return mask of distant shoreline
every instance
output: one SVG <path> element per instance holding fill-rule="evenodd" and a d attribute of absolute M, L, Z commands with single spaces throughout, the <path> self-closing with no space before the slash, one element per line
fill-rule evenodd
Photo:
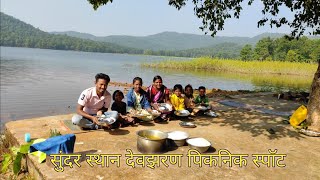
<path fill-rule="evenodd" d="M 45 50 L 62 51 L 78 52 L 81 53 L 90 53 L 107 54 L 115 54 L 124 55 L 141 56 L 152 56 L 156 57 L 171 58 L 178 58 L 189 59 L 193 59 L 193 57 L 174 56 L 169 56 L 153 55 L 142 54 L 132 53 L 124 53 L 108 52 L 99 52 L 87 51 L 71 50 L 60 49 L 44 48 L 29 47 L 15 46 L 3 46 L 1 45 L 0 47 L 9 48 L 21 48 L 34 49 Z"/>

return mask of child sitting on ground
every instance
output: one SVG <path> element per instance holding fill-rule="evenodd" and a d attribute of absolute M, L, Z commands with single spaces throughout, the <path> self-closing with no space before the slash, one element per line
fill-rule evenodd
<path fill-rule="evenodd" d="M 124 127 L 125 126 L 134 123 L 133 120 L 135 120 L 131 117 L 127 115 L 126 104 L 126 103 L 121 100 L 124 99 L 124 95 L 120 90 L 116 90 L 113 94 L 113 98 L 114 102 L 112 105 L 111 110 L 116 111 L 119 113 L 119 117 L 117 121 L 112 125 L 112 128 Z"/>
<path fill-rule="evenodd" d="M 199 90 L 199 94 L 196 98 L 195 100 L 195 104 L 202 106 L 207 107 L 207 110 L 203 111 L 202 112 L 207 115 L 214 117 L 218 116 L 211 110 L 211 105 L 209 105 L 209 100 L 207 96 L 206 95 L 206 88 L 204 86 L 200 86 L 198 90 Z"/>
<path fill-rule="evenodd" d="M 192 86 L 189 84 L 185 86 L 185 101 L 184 99 L 186 109 L 191 113 L 193 112 L 193 109 L 195 105 L 194 101 L 193 90 Z"/>
<path fill-rule="evenodd" d="M 135 115 L 139 114 L 143 116 L 137 116 L 134 121 L 140 123 L 141 121 L 143 122 L 150 121 L 154 119 L 152 113 L 151 105 L 150 104 L 147 97 L 147 93 L 142 89 L 143 80 L 139 77 L 135 77 L 133 80 L 133 87 L 128 91 L 127 96 L 127 106 L 128 106 L 127 110 L 130 114 Z"/>
<path fill-rule="evenodd" d="M 180 110 L 184 110 L 185 108 L 184 97 L 182 96 L 183 90 L 182 85 L 178 84 L 176 84 L 173 89 L 173 93 L 170 97 L 170 101 L 173 107 L 174 112 L 175 111 Z"/>

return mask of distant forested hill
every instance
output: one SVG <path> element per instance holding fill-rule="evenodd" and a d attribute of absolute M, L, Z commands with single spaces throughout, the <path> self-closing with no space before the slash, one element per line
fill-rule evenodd
<path fill-rule="evenodd" d="M 196 57 L 207 56 L 221 58 L 235 59 L 239 59 L 240 57 L 240 52 L 243 46 L 238 44 L 232 43 L 221 43 L 210 47 L 202 48 L 198 48 L 183 50 L 174 51 L 164 50 L 154 51 L 150 50 L 146 50 L 145 49 L 144 54 L 149 55 L 168 56 L 189 57 Z"/>
<path fill-rule="evenodd" d="M 200 48 L 205 48 L 212 47 L 216 45 L 227 43 L 232 43 L 240 45 L 249 44 L 253 45 L 257 43 L 261 39 L 265 37 L 278 38 L 284 36 L 284 34 L 276 33 L 265 33 L 251 38 L 247 37 L 231 37 L 217 36 L 214 38 L 208 35 L 199 35 L 182 33 L 172 32 L 166 32 L 160 33 L 153 35 L 137 37 L 139 36 L 127 36 L 115 35 L 111 36 L 99 37 L 89 34 L 85 33 L 81 33 L 73 31 L 67 31 L 65 32 L 51 32 L 54 34 L 62 34 L 74 37 L 93 40 L 98 41 L 114 43 L 120 45 L 130 47 L 134 47 L 142 49 L 155 51 L 164 50 L 168 50 L 173 51 Z"/>
<path fill-rule="evenodd" d="M 124 47 L 116 44 L 105 42 L 97 42 L 92 40 L 88 40 L 69 36 L 65 35 L 56 35 L 52 34 L 42 31 L 11 16 L 9 16 L 1 12 L 1 26 L 0 45 L 3 46 L 21 47 L 38 48 L 50 49 L 65 50 L 85 51 L 92 52 L 124 53 L 139 54 L 143 53 L 143 50 L 128 47 Z"/>
<path fill-rule="evenodd" d="M 306 62 L 314 62 L 320 58 L 320 41 L 319 37 L 303 37 L 298 40 L 290 41 L 282 37 L 285 34 L 271 33 L 265 33 L 251 38 L 247 37 L 218 37 L 213 38 L 207 35 L 200 35 L 171 32 L 165 32 L 153 35 L 140 37 L 130 36 L 114 36 L 98 37 L 90 34 L 71 31 L 63 32 L 56 32 L 48 33 L 43 31 L 1 12 L 1 27 L 0 46 L 22 47 L 82 51 L 112 53 L 118 53 L 139 54 L 165 56 L 194 57 L 206 56 L 222 58 L 249 60 L 272 60 Z"/>

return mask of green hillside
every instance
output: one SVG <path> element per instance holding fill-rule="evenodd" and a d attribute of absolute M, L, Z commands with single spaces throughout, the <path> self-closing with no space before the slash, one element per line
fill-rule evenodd
<path fill-rule="evenodd" d="M 65 35 L 55 35 L 42 31 L 11 16 L 9 16 L 1 12 L 1 26 L 0 45 L 3 46 L 21 47 L 38 48 L 48 49 L 67 50 L 83 51 L 94 52 L 122 53 L 140 54 L 144 52 L 138 49 L 126 47 L 106 42 L 98 42 L 69 36 Z"/>
<path fill-rule="evenodd" d="M 21 21 L 5 14 L 1 12 L 1 27 L 0 46 L 22 47 L 82 51 L 94 52 L 115 53 L 141 54 L 163 56 L 193 57 L 208 56 L 218 58 L 226 58 L 248 60 L 258 59 L 259 60 L 272 60 L 306 62 L 315 62 L 320 56 L 320 41 L 319 37 L 302 37 L 298 40 L 290 41 L 282 36 L 285 34 L 265 33 L 251 38 L 245 37 L 218 37 L 212 38 L 211 36 L 179 33 L 173 32 L 165 32 L 153 35 L 141 37 L 127 36 L 115 36 L 99 37 L 86 33 L 81 33 L 72 31 L 47 33 Z"/>
<path fill-rule="evenodd" d="M 162 50 L 158 51 L 146 50 L 145 49 L 144 54 L 149 55 L 170 56 L 187 57 L 196 57 L 207 56 L 220 58 L 224 58 L 239 59 L 240 57 L 240 52 L 243 46 L 233 43 L 221 43 L 211 47 L 202 48 L 198 48 L 183 50 L 176 51 Z"/>
<path fill-rule="evenodd" d="M 93 40 L 98 41 L 114 43 L 120 45 L 130 47 L 134 47 L 147 50 L 159 51 L 160 50 L 173 50 L 171 51 L 179 50 L 183 50 L 199 48 L 206 48 L 225 43 L 232 43 L 240 45 L 249 44 L 254 45 L 261 39 L 266 37 L 277 38 L 284 36 L 284 34 L 276 33 L 265 33 L 251 38 L 247 37 L 233 37 L 217 36 L 213 38 L 208 35 L 199 35 L 182 33 L 172 32 L 166 32 L 160 33 L 153 35 L 137 37 L 139 36 L 125 36 L 117 35 L 102 37 L 100 37 L 85 33 L 81 33 L 73 31 L 67 31 L 65 32 L 51 32 L 54 34 L 62 34 L 74 37 Z"/>

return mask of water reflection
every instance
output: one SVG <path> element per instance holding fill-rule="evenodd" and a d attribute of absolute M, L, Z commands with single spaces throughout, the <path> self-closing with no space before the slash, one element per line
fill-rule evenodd
<path fill-rule="evenodd" d="M 263 90 L 278 91 L 309 91 L 312 83 L 312 76 L 291 76 L 277 75 L 279 76 L 271 75 L 267 75 L 265 76 L 253 76 L 251 80 L 252 83 L 256 86 Z"/>

